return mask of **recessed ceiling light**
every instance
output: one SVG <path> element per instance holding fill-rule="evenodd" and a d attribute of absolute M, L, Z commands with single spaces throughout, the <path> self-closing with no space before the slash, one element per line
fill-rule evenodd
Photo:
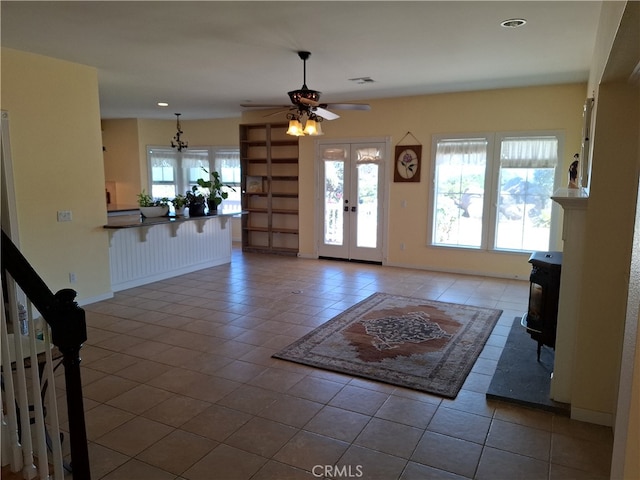
<path fill-rule="evenodd" d="M 517 28 L 522 26 L 526 24 L 527 23 L 525 19 L 519 18 L 512 18 L 514 19 L 509 19 L 504 21 L 499 24 L 503 27 L 508 28 Z"/>
<path fill-rule="evenodd" d="M 162 107 L 167 107 L 170 105 L 166 102 L 159 102 L 158 101 L 157 106 Z"/>

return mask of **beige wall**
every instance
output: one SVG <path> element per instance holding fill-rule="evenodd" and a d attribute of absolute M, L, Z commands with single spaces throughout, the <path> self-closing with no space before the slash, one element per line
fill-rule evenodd
<path fill-rule="evenodd" d="M 582 119 L 582 109 L 586 94 L 586 84 L 573 84 L 556 86 L 495 90 L 399 98 L 371 101 L 372 110 L 368 112 L 340 111 L 341 119 L 330 122 L 323 122 L 324 140 L 391 136 L 391 149 L 409 130 L 423 146 L 423 151 L 420 184 L 393 183 L 393 163 L 389 161 L 387 167 L 387 180 L 390 184 L 388 204 L 388 264 L 420 268 L 475 273 L 526 279 L 530 273 L 529 254 L 498 253 L 427 247 L 428 228 L 427 215 L 430 180 L 432 134 L 448 134 L 509 131 L 561 130 L 564 134 L 565 142 L 562 170 L 567 170 L 574 153 L 579 151 Z M 315 188 L 314 161 L 314 137 L 300 138 L 300 253 L 310 257 L 316 254 L 316 235 L 314 194 Z M 243 114 L 243 123 L 263 123 L 265 111 L 254 111 Z M 405 243 L 405 251 L 400 250 L 400 242 Z M 402 200 L 406 200 L 406 208 L 401 207 Z"/>
<path fill-rule="evenodd" d="M 110 182 L 115 182 L 116 204 L 123 207 L 137 205 L 137 195 L 140 191 L 141 180 L 140 163 L 138 156 L 138 119 L 124 119 L 120 120 L 102 120 L 102 140 L 105 150 L 103 154 L 104 160 L 105 181 Z"/>
<path fill-rule="evenodd" d="M 101 228 L 106 222 L 102 149 L 98 92 L 97 71 L 93 68 L 9 49 L 2 48 L 1 97 L 1 108 L 9 112 L 11 151 L 13 166 L 20 247 L 23 253 L 54 292 L 64 287 L 77 290 L 79 302 L 103 298 L 110 294 L 110 283 L 107 233 Z M 72 222 L 57 222 L 57 212 L 61 210 L 71 210 Z M 69 284 L 69 272 L 75 272 L 77 284 Z"/>

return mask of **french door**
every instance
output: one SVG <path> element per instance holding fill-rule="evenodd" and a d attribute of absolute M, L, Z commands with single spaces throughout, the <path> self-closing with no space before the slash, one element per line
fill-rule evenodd
<path fill-rule="evenodd" d="M 383 262 L 382 240 L 384 230 L 383 189 L 385 173 L 385 159 L 387 148 L 384 142 L 366 143 L 319 144 L 318 148 L 320 215 L 318 250 L 319 257 L 324 257 L 375 262 Z"/>

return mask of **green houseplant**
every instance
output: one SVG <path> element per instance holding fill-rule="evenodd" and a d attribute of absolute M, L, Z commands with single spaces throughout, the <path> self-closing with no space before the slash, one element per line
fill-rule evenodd
<path fill-rule="evenodd" d="M 188 204 L 188 200 L 186 196 L 181 194 L 177 194 L 175 198 L 171 201 L 174 207 L 176 216 L 180 216 L 184 214 L 184 209 L 187 205 Z"/>
<path fill-rule="evenodd" d="M 216 213 L 218 207 L 222 202 L 223 200 L 228 198 L 228 192 L 223 190 L 225 187 L 235 192 L 235 190 L 232 186 L 225 184 L 221 181 L 220 173 L 213 170 L 209 176 L 209 180 L 205 180 L 202 178 L 197 179 L 197 183 L 199 187 L 206 191 L 205 196 L 208 208 L 209 208 L 209 214 Z M 209 175 L 209 171 L 204 168 L 202 170 Z"/>
<path fill-rule="evenodd" d="M 137 195 L 137 199 L 141 214 L 144 218 L 148 218 L 166 216 L 169 210 L 169 199 L 167 198 L 155 199 L 143 189 L 142 192 Z"/>

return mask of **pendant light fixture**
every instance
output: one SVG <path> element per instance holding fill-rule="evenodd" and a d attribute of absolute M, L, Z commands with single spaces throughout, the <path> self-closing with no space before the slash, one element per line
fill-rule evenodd
<path fill-rule="evenodd" d="M 179 153 L 184 149 L 188 149 L 188 142 L 182 140 L 181 137 L 183 133 L 181 127 L 179 118 L 181 114 L 179 113 L 175 113 L 176 117 L 177 117 L 176 124 L 177 131 L 176 134 L 171 142 L 171 147 L 176 148 Z"/>

